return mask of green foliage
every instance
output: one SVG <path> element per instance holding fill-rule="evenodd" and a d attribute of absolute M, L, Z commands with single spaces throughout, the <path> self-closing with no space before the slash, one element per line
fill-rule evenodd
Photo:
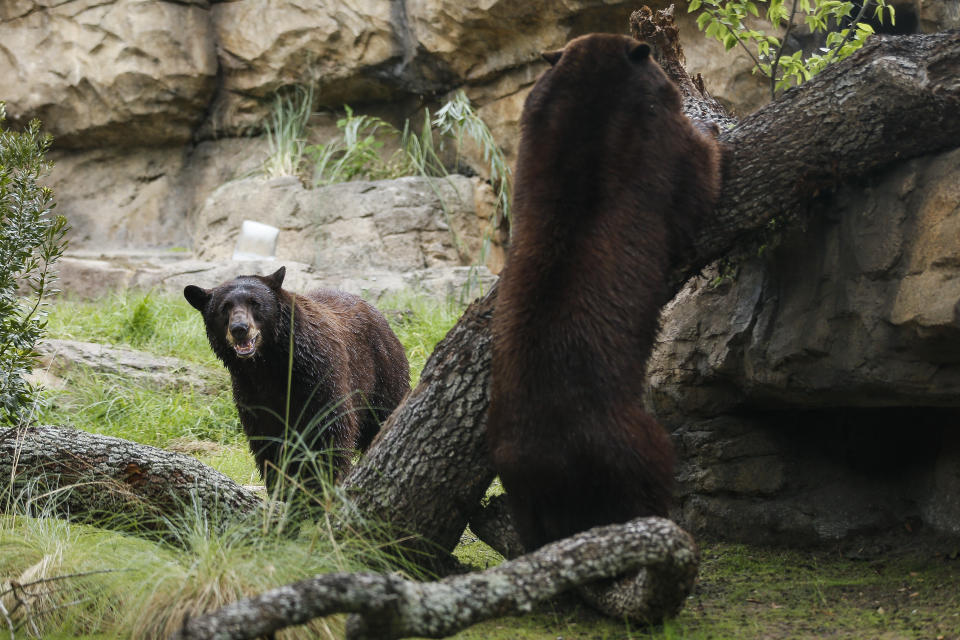
<path fill-rule="evenodd" d="M 409 174 L 402 157 L 395 154 L 388 162 L 382 158 L 381 153 L 384 143 L 376 138 L 378 131 L 383 135 L 395 137 L 398 133 L 395 127 L 377 117 L 365 115 L 356 116 L 349 106 L 345 105 L 345 116 L 336 122 L 343 136 L 328 143 L 308 146 L 304 151 L 314 162 L 313 177 L 314 185 L 319 186 L 360 179 L 373 180 L 390 178 Z"/>
<path fill-rule="evenodd" d="M 702 11 L 697 19 L 698 27 L 709 37 L 718 40 L 728 50 L 740 44 L 755 62 L 754 70 L 770 80 L 772 98 L 778 92 L 807 81 L 831 63 L 844 59 L 859 49 L 874 32 L 869 23 L 862 21 L 872 13 L 873 17 L 882 23 L 886 16 L 892 24 L 895 20 L 894 7 L 886 0 L 864 0 L 855 16 L 856 3 L 849 1 L 831 0 L 689 0 L 688 12 Z M 785 43 L 798 22 L 803 23 L 812 34 L 825 34 L 825 45 L 816 53 L 806 56 L 802 50 L 790 52 L 785 51 Z M 764 16 L 770 29 L 775 32 L 784 29 L 783 37 L 778 37 L 760 29 L 754 29 L 746 23 L 752 17 L 751 25 L 760 22 L 761 9 L 765 9 Z"/>
<path fill-rule="evenodd" d="M 462 90 L 458 90 L 451 99 L 437 111 L 433 123 L 441 135 L 448 136 L 455 140 L 457 165 L 461 156 L 463 142 L 465 136 L 474 142 L 481 151 L 484 162 L 489 162 L 489 173 L 491 181 L 497 191 L 498 215 L 502 215 L 509 223 L 510 216 L 510 186 L 511 170 L 500 148 L 489 129 L 483 121 L 474 111 L 466 95 Z M 494 220 L 494 226 L 499 227 L 499 220 Z"/>
<path fill-rule="evenodd" d="M 33 367 L 36 343 L 44 334 L 47 299 L 56 292 L 52 287 L 56 277 L 52 267 L 65 248 L 66 220 L 60 216 L 53 216 L 54 200 L 50 189 L 39 183 L 51 168 L 44 156 L 51 144 L 51 137 L 41 134 L 39 121 L 33 121 L 23 133 L 4 129 L 5 109 L 0 102 L 0 266 L 0 404 L 0 418 L 5 422 L 20 422 L 27 419 L 36 399 L 35 389 L 24 379 Z"/>
<path fill-rule="evenodd" d="M 306 88 L 298 86 L 292 96 L 276 96 L 266 127 L 266 134 L 270 152 L 263 166 L 263 171 L 268 177 L 297 176 L 306 146 L 306 128 L 310 117 L 314 93 L 312 87 Z"/>
<path fill-rule="evenodd" d="M 265 130 L 271 150 L 263 169 L 267 176 L 302 175 L 305 157 L 311 165 L 309 182 L 316 187 L 353 180 L 376 180 L 418 175 L 429 178 L 443 178 L 458 170 L 462 164 L 464 144 L 468 141 L 475 145 L 488 165 L 490 179 L 496 191 L 498 209 L 484 240 L 481 260 L 488 250 L 492 234 L 510 215 L 510 167 L 488 127 L 476 113 L 465 93 L 461 89 L 431 117 L 429 109 L 425 109 L 423 124 L 417 130 L 407 118 L 401 131 L 379 117 L 355 114 L 350 105 L 344 105 L 344 115 L 335 122 L 341 136 L 326 143 L 306 145 L 307 125 L 313 100 L 313 90 L 298 87 L 293 95 L 277 97 Z M 387 140 L 395 140 L 399 147 L 387 156 L 384 147 Z M 452 145 L 452 161 L 445 161 Z"/>

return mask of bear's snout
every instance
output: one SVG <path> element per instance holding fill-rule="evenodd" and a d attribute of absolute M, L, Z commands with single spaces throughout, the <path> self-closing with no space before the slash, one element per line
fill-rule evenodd
<path fill-rule="evenodd" d="M 239 321 L 239 322 L 230 322 L 229 330 L 235 342 L 242 342 L 245 340 L 249 330 L 249 325 L 245 322 Z"/>

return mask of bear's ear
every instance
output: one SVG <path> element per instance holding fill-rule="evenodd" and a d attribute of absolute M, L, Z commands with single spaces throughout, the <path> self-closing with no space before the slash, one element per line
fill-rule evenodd
<path fill-rule="evenodd" d="M 270 275 L 265 277 L 264 279 L 267 285 L 272 289 L 277 290 L 281 288 L 285 274 L 285 266 L 281 266 L 277 271 Z"/>
<path fill-rule="evenodd" d="M 644 43 L 640 43 L 630 48 L 628 56 L 633 62 L 642 62 L 648 58 L 651 50 L 648 44 Z"/>
<path fill-rule="evenodd" d="M 560 50 L 548 51 L 541 54 L 542 58 L 546 61 L 553 67 L 560 59 L 564 50 Z"/>
<path fill-rule="evenodd" d="M 184 290 L 184 295 L 186 299 L 193 307 L 202 312 L 204 311 L 211 297 L 211 292 L 194 285 L 187 285 Z"/>

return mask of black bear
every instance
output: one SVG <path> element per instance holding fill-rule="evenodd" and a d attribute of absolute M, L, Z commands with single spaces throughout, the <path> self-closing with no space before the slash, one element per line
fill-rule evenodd
<path fill-rule="evenodd" d="M 693 233 L 712 210 L 720 189 L 720 155 L 716 141 L 699 132 L 682 113 L 680 93 L 651 57 L 649 45 L 625 36 L 595 33 L 572 40 L 563 50 L 543 54 L 551 65 L 536 82 L 524 105 L 515 177 L 513 229 L 507 261 L 501 276 L 494 317 L 488 440 L 494 467 L 500 475 L 522 540 L 529 550 L 593 526 L 626 521 L 643 515 L 666 515 L 671 501 L 674 457 L 670 436 L 641 406 L 641 385 L 658 326 L 658 313 L 671 294 L 667 276 L 691 247 Z"/>
<path fill-rule="evenodd" d="M 185 299 L 202 313 L 210 346 L 229 371 L 240 420 L 268 489 L 276 487 L 280 472 L 310 487 L 321 474 L 335 480 L 347 469 L 354 450 L 366 450 L 383 422 L 409 390 L 409 368 L 403 347 L 380 312 L 359 297 L 340 291 L 318 290 L 300 296 L 281 288 L 286 270 L 282 267 L 270 276 L 240 276 L 210 290 L 191 285 L 184 288 Z"/>

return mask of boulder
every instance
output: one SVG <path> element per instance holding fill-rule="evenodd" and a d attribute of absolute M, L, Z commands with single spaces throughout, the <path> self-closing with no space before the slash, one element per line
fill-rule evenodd
<path fill-rule="evenodd" d="M 189 142 L 194 130 L 203 122 L 216 88 L 217 62 L 214 35 L 206 1 L 82 0 L 67 3 L 38 0 L 16 0 L 0 3 L 0 37 L 4 54 L 4 71 L 0 76 L 0 99 L 7 101 L 8 114 L 15 125 L 37 117 L 55 137 L 58 148 L 125 147 L 135 145 L 181 145 Z"/>
<path fill-rule="evenodd" d="M 220 377 L 213 374 L 209 379 L 196 373 L 203 368 L 176 358 L 156 355 L 134 349 L 80 341 L 52 339 L 43 339 L 36 345 L 40 357 L 37 363 L 37 369 L 53 379 L 65 377 L 79 365 L 90 369 L 98 373 L 118 376 L 138 384 L 158 387 L 191 388 L 205 394 L 218 385 L 210 381 Z"/>
<path fill-rule="evenodd" d="M 357 272 L 387 270 L 403 273 L 432 267 L 469 265 L 477 258 L 485 227 L 474 206 L 475 181 L 458 174 L 443 178 L 408 177 L 394 180 L 348 182 L 307 190 L 295 176 L 270 179 L 252 177 L 227 183 L 213 192 L 198 213 L 193 234 L 198 257 L 207 260 L 223 260 L 231 256 L 243 221 L 249 219 L 279 228 L 276 258 L 312 264 L 322 270 Z"/>
<path fill-rule="evenodd" d="M 49 156 L 55 165 L 48 182 L 56 195 L 58 213 L 66 216 L 71 226 L 68 236 L 72 249 L 107 251 L 129 248 L 149 249 L 191 246 L 188 221 L 210 192 L 224 182 L 259 169 L 265 155 L 263 139 L 224 139 L 202 143 L 189 148 L 163 147 L 98 148 L 86 150 L 52 151 Z"/>
<path fill-rule="evenodd" d="M 960 415 L 960 184 L 960 149 L 915 160 L 842 188 L 802 230 L 796 229 L 765 257 L 741 263 L 733 280 L 719 278 L 717 272 L 690 282 L 664 312 L 662 331 L 649 367 L 648 406 L 676 433 L 682 454 L 682 517 L 696 529 L 719 534 L 795 541 L 839 538 L 860 531 L 894 528 L 913 518 L 940 530 L 960 532 L 960 511 L 947 488 L 957 485 L 956 472 L 947 471 L 959 453 L 957 433 Z M 761 513 L 766 527 L 752 526 Z"/>

